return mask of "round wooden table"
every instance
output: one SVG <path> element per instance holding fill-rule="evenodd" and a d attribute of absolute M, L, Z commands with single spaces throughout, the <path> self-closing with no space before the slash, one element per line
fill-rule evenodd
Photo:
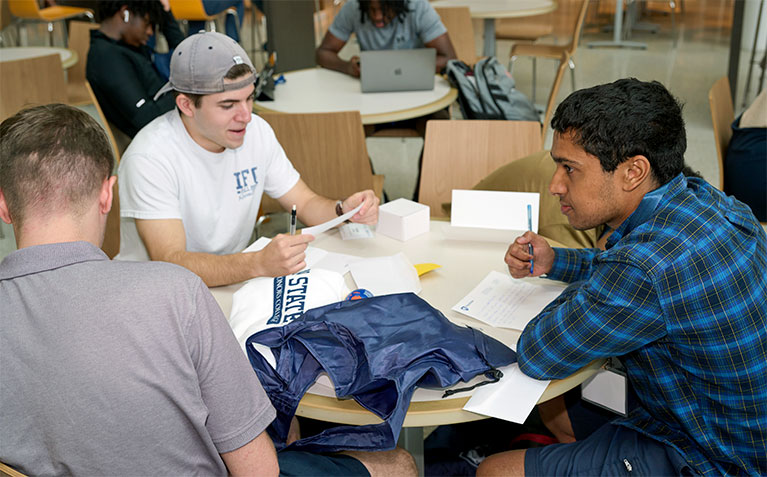
<path fill-rule="evenodd" d="M 545 14 L 557 9 L 557 3 L 553 0 L 438 0 L 431 3 L 434 8 L 455 7 L 469 7 L 471 18 L 484 19 L 483 46 L 483 56 L 495 56 L 495 20 L 502 18 L 515 18 Z"/>
<path fill-rule="evenodd" d="M 359 79 L 342 73 L 322 68 L 312 68 L 284 73 L 285 82 L 275 85 L 275 101 L 258 101 L 253 104 L 256 112 L 262 111 L 286 113 L 315 113 L 349 111 L 360 111 L 363 125 L 369 125 L 397 121 L 424 116 L 443 109 L 450 105 L 457 98 L 457 90 L 451 87 L 445 79 L 437 75 L 434 89 L 429 91 L 414 91 L 367 93 L 362 93 Z"/>
<path fill-rule="evenodd" d="M 56 53 L 60 55 L 63 69 L 67 69 L 75 65 L 79 60 L 77 52 L 71 49 L 55 47 L 8 47 L 6 48 L 0 48 L 0 62 L 10 61 L 40 57 L 50 55 Z"/>

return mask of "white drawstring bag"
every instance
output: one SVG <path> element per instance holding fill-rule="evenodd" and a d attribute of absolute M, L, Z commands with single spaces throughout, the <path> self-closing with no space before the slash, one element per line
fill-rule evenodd
<path fill-rule="evenodd" d="M 285 325 L 296 319 L 308 310 L 344 300 L 349 292 L 342 275 L 334 271 L 319 269 L 305 269 L 295 274 L 276 278 L 261 277 L 250 280 L 233 295 L 232 308 L 229 323 L 237 339 L 243 349 L 246 341 L 252 334 L 267 328 Z"/>

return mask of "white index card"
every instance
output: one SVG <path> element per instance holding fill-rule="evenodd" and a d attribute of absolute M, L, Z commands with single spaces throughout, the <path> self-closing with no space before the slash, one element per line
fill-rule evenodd
<path fill-rule="evenodd" d="M 464 410 L 521 424 L 524 422 L 545 390 L 550 381 L 546 380 L 537 380 L 527 376 L 520 370 L 517 362 L 499 369 L 504 373 L 499 382 L 477 388 L 472 396 L 464 406 Z"/>
<path fill-rule="evenodd" d="M 532 212 L 532 230 L 537 233 L 540 197 L 539 193 L 495 191 L 463 190 L 452 190 L 451 225 L 455 226 L 524 231 L 528 229 L 527 206 L 531 204 Z"/>

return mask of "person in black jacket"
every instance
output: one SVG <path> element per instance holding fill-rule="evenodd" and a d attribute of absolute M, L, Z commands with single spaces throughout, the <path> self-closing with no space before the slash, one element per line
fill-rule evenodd
<path fill-rule="evenodd" d="M 159 0 L 100 1 L 97 10 L 97 17 L 101 23 L 100 29 L 91 31 L 91 43 L 87 58 L 86 76 L 92 87 L 107 120 L 131 138 L 144 126 L 156 117 L 175 107 L 173 99 L 169 94 L 154 100 L 154 95 L 168 80 L 160 74 L 153 63 L 153 50 L 146 45 L 157 24 L 165 36 L 171 51 L 184 38 L 172 13 L 165 11 Z"/>

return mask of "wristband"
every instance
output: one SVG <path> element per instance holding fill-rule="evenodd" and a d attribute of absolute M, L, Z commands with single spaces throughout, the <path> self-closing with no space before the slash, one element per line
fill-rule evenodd
<path fill-rule="evenodd" d="M 338 200 L 336 203 L 335 207 L 335 211 L 337 215 L 337 216 L 341 216 L 344 214 L 343 209 L 343 200 Z"/>

